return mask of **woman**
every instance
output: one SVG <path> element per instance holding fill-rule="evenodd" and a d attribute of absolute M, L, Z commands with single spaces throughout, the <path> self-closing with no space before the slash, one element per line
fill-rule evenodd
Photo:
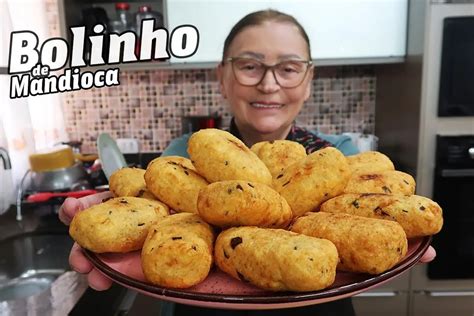
<path fill-rule="evenodd" d="M 217 69 L 221 93 L 228 102 L 233 116 L 229 131 L 239 138 L 250 147 L 256 142 L 268 140 L 288 139 L 301 143 L 309 153 L 326 146 L 334 146 L 347 155 L 354 154 L 358 151 L 347 136 L 326 135 L 295 126 L 294 121 L 305 101 L 309 98 L 314 69 L 311 60 L 309 39 L 301 25 L 291 16 L 272 10 L 253 12 L 246 16 L 234 26 L 224 43 L 223 59 Z M 343 315 L 354 315 L 350 298 L 330 303 L 295 309 L 268 311 L 225 311 L 226 315 L 324 315 L 328 314 Z M 87 274 L 90 286 L 98 290 L 108 289 L 112 282 L 96 271 L 83 255 L 79 246 L 73 245 L 70 256 L 70 264 L 76 271 Z M 60 219 L 67 224 L 76 212 L 99 202 L 110 194 L 103 193 L 80 199 L 67 199 L 60 210 Z M 225 312 L 218 310 L 205 309 L 176 304 L 175 315 L 217 315 Z M 162 155 L 178 155 L 187 157 L 187 141 L 190 135 L 186 135 L 173 141 Z M 425 262 L 431 261 L 436 255 L 431 247 L 421 260 Z"/>
<path fill-rule="evenodd" d="M 291 16 L 272 10 L 253 12 L 240 20 L 232 29 L 225 41 L 222 60 L 217 69 L 221 93 L 228 101 L 232 113 L 234 117 L 231 122 L 230 131 L 250 147 L 256 142 L 268 140 L 288 139 L 302 143 L 309 153 L 326 146 L 335 146 L 347 155 L 354 154 L 358 152 L 347 136 L 324 135 L 320 133 L 310 132 L 294 125 L 294 121 L 311 92 L 311 82 L 314 70 L 311 60 L 309 39 L 302 26 Z M 172 142 L 163 154 L 187 156 L 186 147 L 189 134 Z"/>

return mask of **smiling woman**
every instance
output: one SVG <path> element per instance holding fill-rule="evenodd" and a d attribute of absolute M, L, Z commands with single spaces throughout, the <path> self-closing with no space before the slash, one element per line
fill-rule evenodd
<path fill-rule="evenodd" d="M 240 20 L 231 30 L 225 42 L 222 60 L 217 69 L 217 73 L 221 93 L 227 101 L 233 115 L 229 131 L 249 147 L 258 142 L 287 139 L 298 142 L 303 145 L 307 153 L 329 146 L 335 146 L 346 155 L 353 154 L 358 151 L 347 136 L 325 135 L 296 126 L 294 120 L 310 95 L 314 69 L 311 59 L 309 38 L 301 25 L 292 16 L 273 10 L 265 10 L 251 13 Z M 314 306 L 267 312 L 267 315 L 354 315 L 351 299 L 343 299 L 338 301 Z M 224 311 L 216 309 L 205 309 L 176 304 L 174 315 L 222 315 Z M 187 156 L 187 152 L 189 135 L 185 135 L 171 143 L 162 155 L 178 155 Z M 259 311 L 225 311 L 226 315 L 259 315 Z"/>
<path fill-rule="evenodd" d="M 311 60 L 309 39 L 301 25 L 292 16 L 273 10 L 264 10 L 251 13 L 240 20 L 231 30 L 225 42 L 222 61 L 216 69 L 221 93 L 228 103 L 233 116 L 229 132 L 249 147 L 258 142 L 288 139 L 300 143 L 307 154 L 329 146 L 338 148 L 345 156 L 358 152 L 348 136 L 326 135 L 297 126 L 294 121 L 310 94 L 314 70 Z M 350 299 L 343 299 L 338 301 L 321 305 L 268 312 L 266 315 L 354 315 Z M 216 309 L 208 309 L 162 302 L 168 312 L 161 315 L 261 315 L 259 311 L 227 311 Z M 110 284 L 110 280 L 106 279 L 95 270 L 80 251 L 76 248 L 71 253 L 70 259 L 71 265 L 81 272 L 89 274 L 89 282 L 97 288 L 106 289 Z M 192 153 L 192 140 L 188 149 L 189 134 L 174 140 L 161 156 L 177 156 L 188 157 L 188 150 Z M 74 214 L 78 209 L 73 207 L 74 201 L 66 201 L 60 214 Z M 100 203 L 100 198 L 89 197 L 88 202 Z M 220 150 L 225 151 L 221 145 Z M 212 154 L 206 150 L 207 155 Z"/>
<path fill-rule="evenodd" d="M 301 142 L 309 153 L 326 146 L 334 146 L 347 155 L 358 153 L 350 138 L 345 136 L 325 135 L 321 133 L 309 131 L 295 125 L 295 119 L 310 95 L 314 69 L 310 52 L 310 41 L 304 29 L 294 17 L 275 10 L 265 10 L 251 13 L 241 19 L 231 30 L 224 43 L 222 61 L 216 69 L 221 93 L 228 103 L 233 116 L 229 131 L 240 139 L 249 147 L 258 142 L 285 139 Z M 186 151 L 189 134 L 173 141 L 163 154 L 188 156 Z"/>
<path fill-rule="evenodd" d="M 250 146 L 257 142 L 266 140 L 283 139 L 288 135 L 295 118 L 310 95 L 310 83 L 313 76 L 313 70 L 308 53 L 309 45 L 299 27 L 290 21 L 266 20 L 253 26 L 242 27 L 239 23 L 235 28 L 240 28 L 239 32 L 231 32 L 229 37 L 235 34 L 229 45 L 224 46 L 226 57 L 217 70 L 222 94 L 228 101 L 235 120 L 235 124 L 244 139 L 245 143 Z M 270 68 L 267 64 L 274 65 Z"/>

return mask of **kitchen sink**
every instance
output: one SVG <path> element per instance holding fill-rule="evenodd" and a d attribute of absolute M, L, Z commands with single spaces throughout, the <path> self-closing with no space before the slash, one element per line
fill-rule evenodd
<path fill-rule="evenodd" d="M 29 315 L 31 310 L 35 314 L 42 314 L 50 311 L 54 308 L 54 304 L 63 300 L 66 296 L 71 297 L 71 293 L 78 285 L 77 279 L 78 275 L 74 272 L 67 272 L 70 268 L 68 262 L 69 252 L 73 243 L 72 239 L 66 233 L 34 232 L 17 235 L 0 241 L 0 314 Z M 52 288 L 53 283 L 62 278 L 66 281 Z M 62 277 L 69 274 L 67 278 Z"/>
<path fill-rule="evenodd" d="M 28 270 L 18 277 L 5 282 L 0 285 L 0 302 L 22 299 L 38 294 L 48 289 L 57 277 L 64 273 L 66 271 L 59 269 L 45 269 L 43 270 Z"/>
<path fill-rule="evenodd" d="M 56 276 L 69 269 L 68 258 L 69 252 L 73 243 L 72 239 L 67 234 L 57 233 L 28 233 L 17 235 L 0 241 L 0 286 L 4 285 L 12 280 L 21 279 L 26 279 L 34 277 L 37 275 L 43 277 L 49 274 Z"/>

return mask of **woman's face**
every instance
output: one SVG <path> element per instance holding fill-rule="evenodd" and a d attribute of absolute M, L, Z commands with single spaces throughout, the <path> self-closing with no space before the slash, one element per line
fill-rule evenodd
<path fill-rule="evenodd" d="M 222 95 L 227 99 L 239 130 L 253 133 L 264 134 L 278 133 L 288 128 L 292 123 L 310 94 L 310 85 L 313 74 L 313 67 L 309 69 L 303 81 L 299 86 L 292 88 L 282 88 L 276 81 L 271 71 L 267 71 L 260 83 L 255 86 L 245 86 L 240 84 L 233 75 L 231 62 L 226 62 L 218 67 L 218 75 Z M 228 49 L 227 57 L 246 57 L 256 59 L 267 65 L 273 65 L 286 60 L 309 60 L 307 44 L 297 28 L 291 23 L 267 21 L 263 25 L 246 27 L 235 37 Z"/>

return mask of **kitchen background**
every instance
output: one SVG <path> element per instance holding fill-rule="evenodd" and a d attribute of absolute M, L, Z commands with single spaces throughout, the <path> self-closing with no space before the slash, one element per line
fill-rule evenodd
<path fill-rule="evenodd" d="M 473 258 L 472 245 L 473 205 L 472 196 L 474 161 L 467 156 L 467 149 L 474 145 L 474 124 L 472 112 L 450 117 L 440 117 L 437 112 L 441 61 L 443 22 L 444 17 L 474 16 L 474 1 L 413 0 L 408 2 L 409 10 L 408 24 L 406 55 L 396 63 L 387 59 L 365 65 L 353 65 L 349 62 L 340 62 L 345 66 L 318 66 L 313 83 L 313 92 L 298 120 L 301 125 L 327 133 L 357 132 L 375 134 L 380 137 L 380 150 L 392 158 L 399 170 L 407 171 L 417 178 L 417 194 L 435 198 L 444 207 L 446 226 L 434 242 L 442 240 L 444 244 L 434 244 L 440 251 L 434 264 L 417 266 L 394 281 L 355 297 L 354 303 L 359 315 L 471 315 L 474 311 Z M 106 132 L 115 138 L 135 138 L 139 140 L 141 152 L 158 153 L 168 146 L 169 141 L 182 134 L 182 117 L 219 114 L 223 119 L 223 128 L 229 124 L 230 115 L 219 91 L 213 69 L 185 69 L 186 65 L 173 69 L 121 70 L 121 86 L 58 94 L 63 112 L 61 119 L 64 123 L 69 140 L 82 140 L 82 153 L 96 153 L 96 139 L 99 133 Z M 78 5 L 79 0 L 46 0 L 49 38 L 61 36 L 61 17 L 57 5 Z M 444 152 L 463 162 L 445 166 L 439 164 L 439 160 L 453 158 L 440 156 L 436 141 L 438 134 L 445 139 L 455 138 Z M 110 311 L 111 303 L 94 292 L 92 304 L 85 304 L 100 310 L 99 302 L 103 302 L 104 312 Z M 9 211 L 12 221 L 8 222 L 5 215 L 1 218 L 0 229 L 4 234 L 17 224 Z M 454 56 L 468 56 L 461 64 L 472 65 L 472 55 L 458 54 L 463 49 L 451 44 Z M 444 177 L 441 189 L 434 190 L 435 179 Z M 144 306 L 149 312 L 154 302 L 150 299 Z M 63 247 L 63 258 L 67 258 L 68 247 Z M 471 99 L 467 105 L 471 110 L 474 103 Z M 25 253 L 32 254 L 33 249 L 25 248 Z M 357 38 L 358 42 L 369 45 L 362 39 Z M 466 24 L 463 29 L 474 29 Z M 25 212 L 25 218 L 33 214 Z M 462 35 L 470 32 L 455 32 Z M 72 6 L 69 11 L 76 12 Z"/>
<path fill-rule="evenodd" d="M 79 140 L 83 142 L 82 151 L 88 153 L 96 152 L 96 137 L 102 132 L 106 132 L 115 138 L 134 138 L 139 140 L 141 152 L 162 152 L 172 139 L 182 134 L 182 116 L 222 115 L 222 127 L 228 126 L 231 116 L 225 101 L 220 94 L 214 69 L 178 70 L 159 69 L 142 71 L 120 71 L 120 86 L 77 91 L 61 94 L 62 105 L 67 133 L 71 140 Z M 310 129 L 316 129 L 324 133 L 339 134 L 345 132 L 357 132 L 370 134 L 374 132 L 375 97 L 376 79 L 373 66 L 355 66 L 321 67 L 317 66 L 312 88 L 312 94 L 297 120 L 299 124 Z M 47 13 L 50 37 L 60 37 L 58 9 L 57 0 L 47 0 Z"/>

